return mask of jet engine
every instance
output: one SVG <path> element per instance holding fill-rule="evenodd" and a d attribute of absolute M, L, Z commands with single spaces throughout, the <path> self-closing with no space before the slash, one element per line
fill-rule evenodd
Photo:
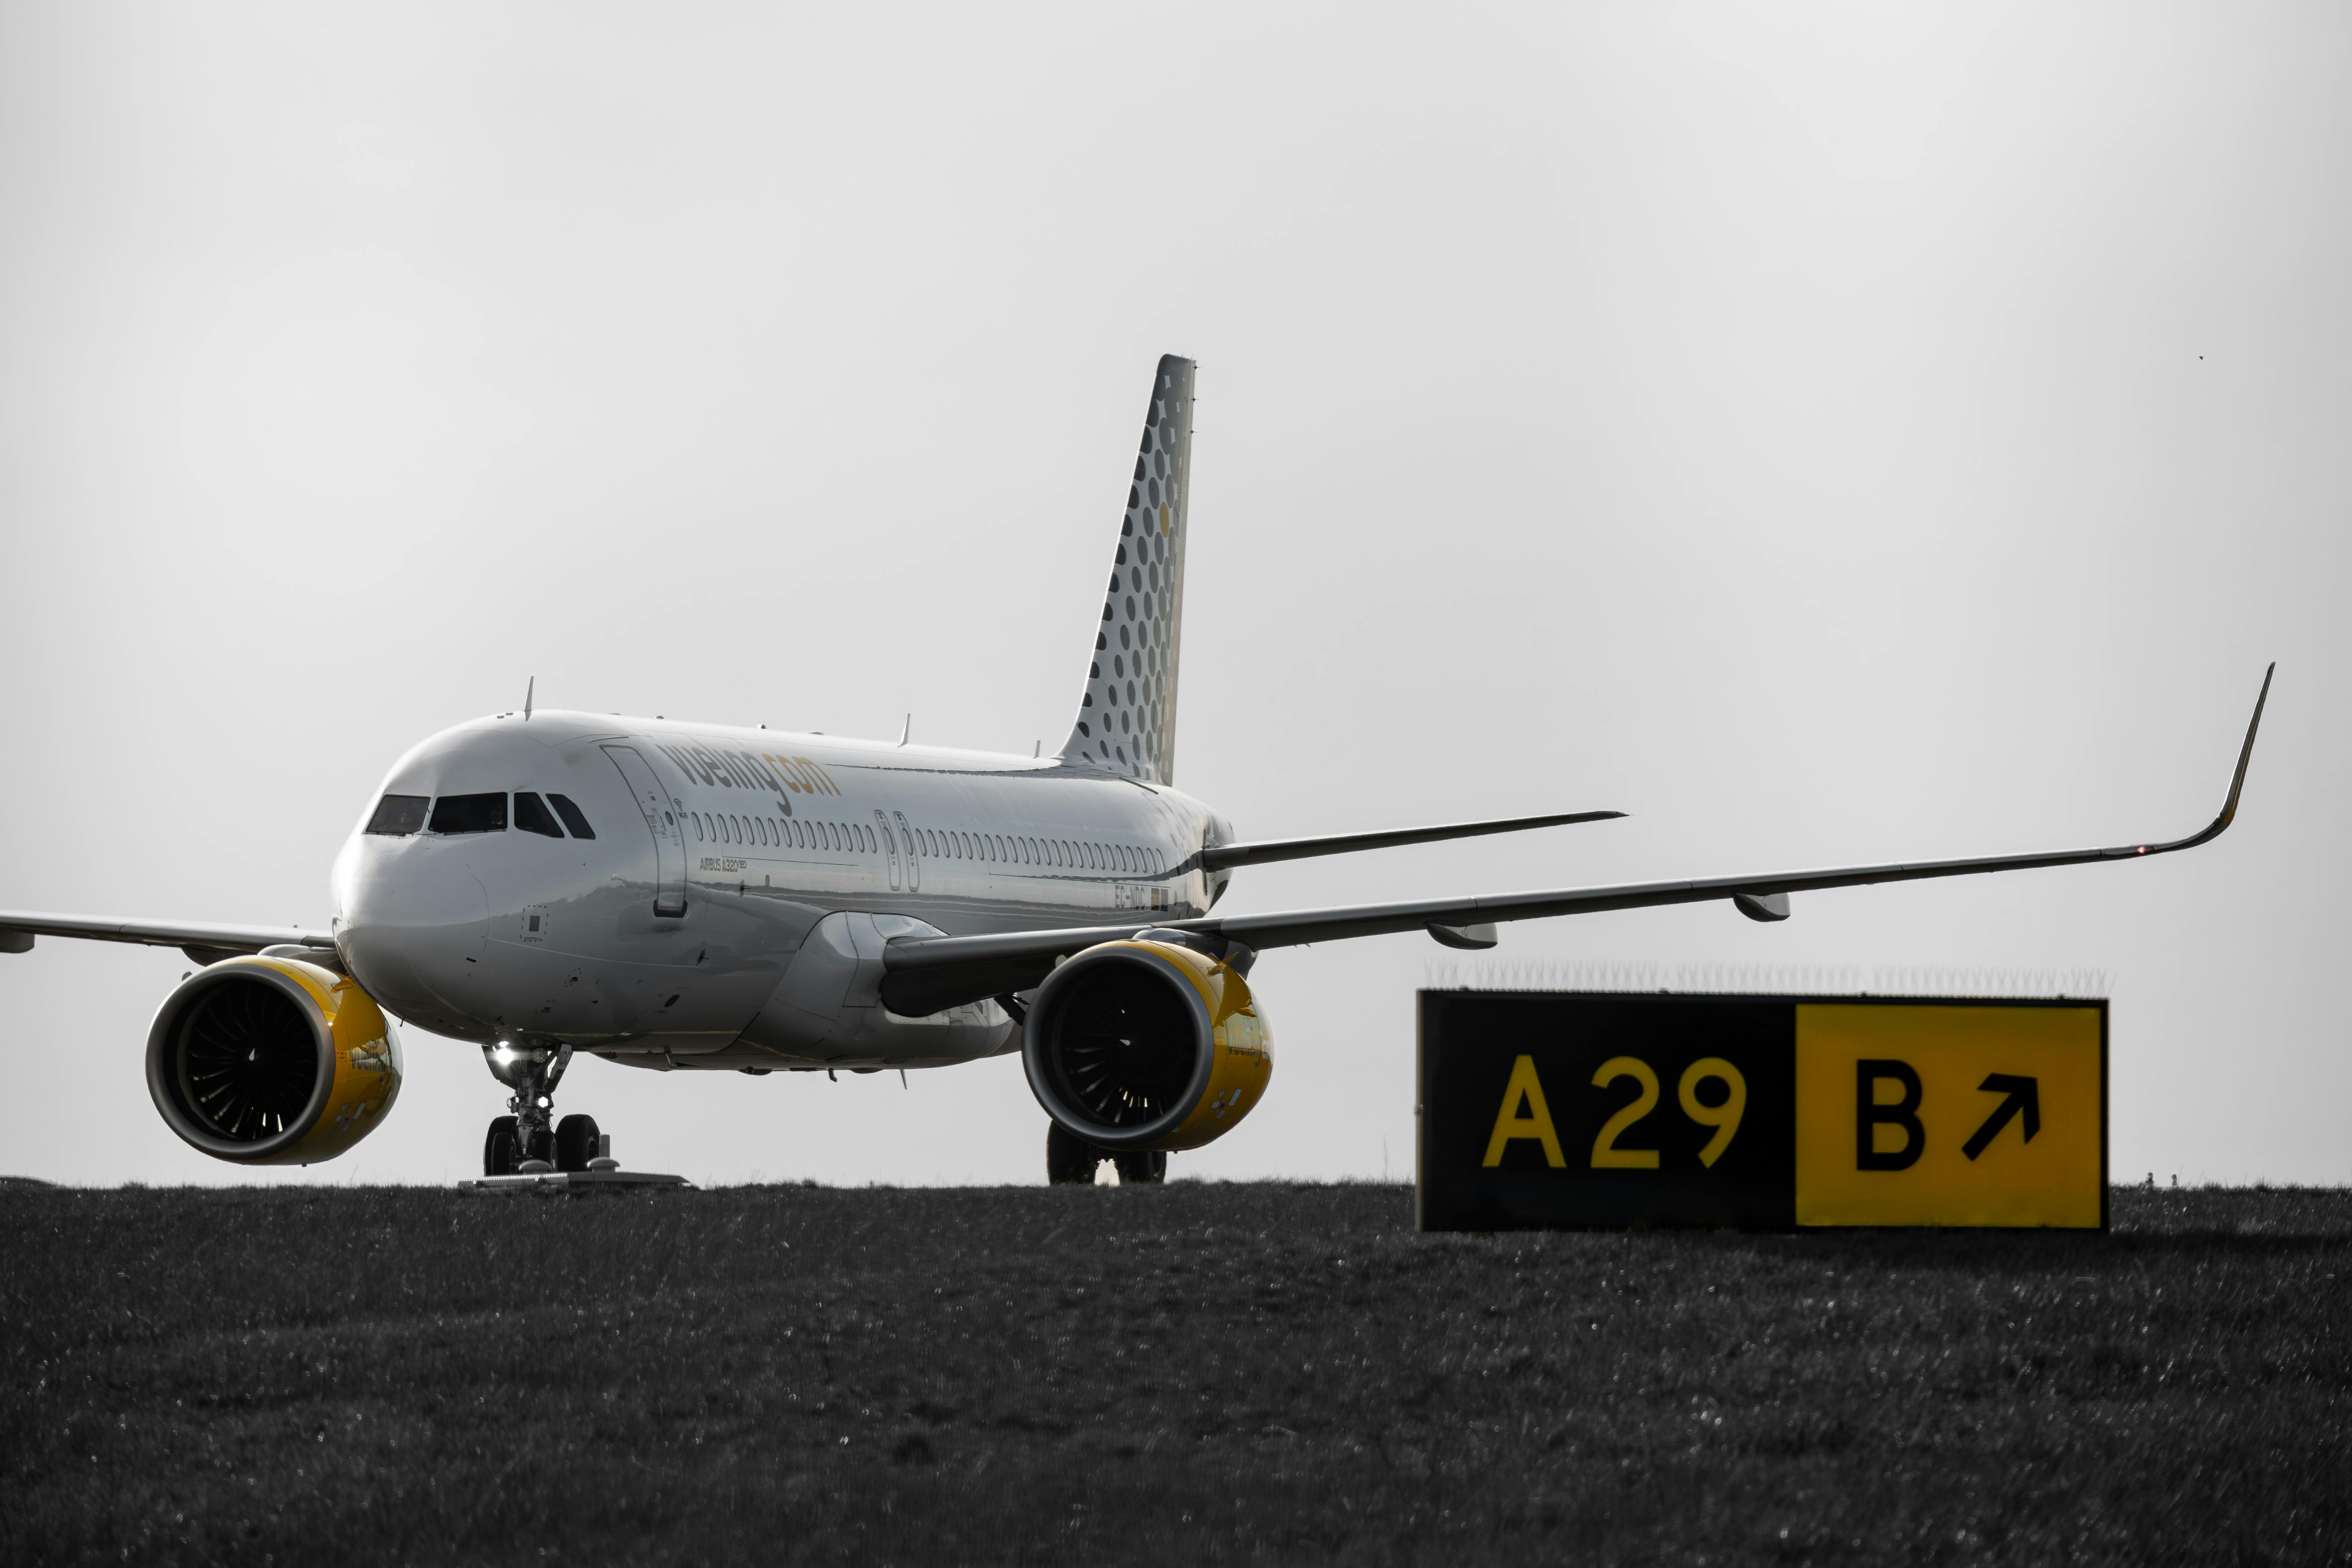
<path fill-rule="evenodd" d="M 403 1060 L 393 1024 L 356 982 L 311 963 L 278 956 L 234 957 L 198 971 L 166 999 L 151 1030 L 145 1066 L 151 1095 L 167 1125 L 189 1145 L 218 1159 L 250 1164 L 320 1163 L 345 1152 L 377 1125 L 398 1096 Z"/>
<path fill-rule="evenodd" d="M 1177 1151 L 1202 1146 L 1235 1126 L 1258 1101 L 1271 1076 L 1271 1036 L 1241 972 L 1186 946 L 1145 936 L 1087 948 L 1057 966 L 1034 993 L 1024 1027 L 1023 1060 L 1034 1096 L 1057 1124 L 1088 1143 L 1108 1151 Z"/>

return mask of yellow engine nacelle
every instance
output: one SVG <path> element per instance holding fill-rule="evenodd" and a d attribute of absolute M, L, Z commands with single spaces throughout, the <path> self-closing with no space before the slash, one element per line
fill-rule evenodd
<path fill-rule="evenodd" d="M 1271 1035 L 1242 974 L 1226 964 L 1176 943 L 1138 939 L 1100 944 L 1075 955 L 1055 969 L 1034 994 L 1024 1028 L 1023 1059 L 1032 1089 L 1051 1118 L 1085 1142 L 1110 1151 L 1177 1151 L 1202 1146 L 1235 1126 L 1258 1101 L 1271 1076 Z"/>
<path fill-rule="evenodd" d="M 324 1162 L 346 1151 L 379 1124 L 397 1096 L 402 1078 L 401 1050 L 392 1023 L 356 982 L 312 963 L 287 957 L 231 958 L 196 972 L 166 999 L 151 1031 L 146 1065 L 151 1096 L 167 1125 L 188 1144 L 215 1158 L 250 1164 Z"/>

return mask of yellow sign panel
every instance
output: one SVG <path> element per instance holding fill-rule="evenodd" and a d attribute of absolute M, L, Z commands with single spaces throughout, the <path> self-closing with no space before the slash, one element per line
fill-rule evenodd
<path fill-rule="evenodd" d="M 2101 1227 L 2105 1190 L 2103 1014 L 2098 1007 L 1800 1003 L 1796 1007 L 1796 1223 L 1801 1226 L 1958 1226 Z"/>

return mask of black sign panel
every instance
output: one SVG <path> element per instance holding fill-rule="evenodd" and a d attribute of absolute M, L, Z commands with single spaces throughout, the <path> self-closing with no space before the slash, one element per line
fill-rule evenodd
<path fill-rule="evenodd" d="M 1794 1224 L 1794 1016 L 1786 1002 L 1742 998 L 1423 992 L 1420 1024 L 1420 1223 L 1423 1229 L 1499 1229 L 1574 1223 L 1602 1226 L 1654 1225 L 1786 1228 Z"/>

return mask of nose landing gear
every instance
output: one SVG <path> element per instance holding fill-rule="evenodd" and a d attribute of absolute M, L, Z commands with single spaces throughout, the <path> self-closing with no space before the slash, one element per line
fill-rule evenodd
<path fill-rule="evenodd" d="M 583 1115 L 566 1116 L 558 1123 L 553 1119 L 552 1096 L 572 1059 L 572 1046 L 522 1047 L 503 1043 L 484 1047 L 485 1061 L 495 1078 L 513 1090 L 509 1102 L 510 1114 L 492 1120 L 484 1143 L 484 1175 L 587 1171 L 603 1153 L 599 1131 L 593 1118 Z"/>

